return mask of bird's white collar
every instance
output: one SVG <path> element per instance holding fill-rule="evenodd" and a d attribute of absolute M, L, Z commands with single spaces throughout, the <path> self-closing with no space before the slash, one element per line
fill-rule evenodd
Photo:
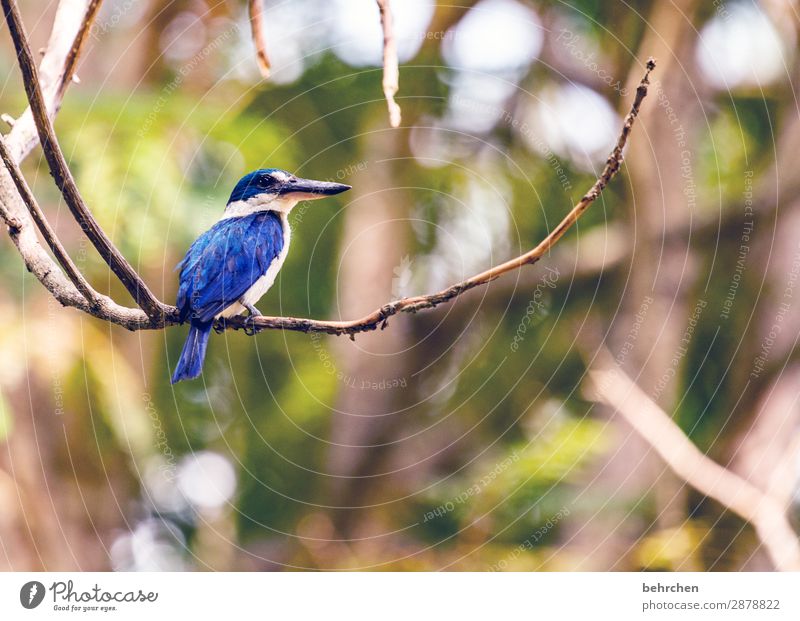
<path fill-rule="evenodd" d="M 289 194 L 284 196 L 276 195 L 270 195 L 255 197 L 245 200 L 234 201 L 228 204 L 220 220 L 235 217 L 241 217 L 264 211 L 274 211 L 286 216 L 291 210 L 302 198 Z"/>

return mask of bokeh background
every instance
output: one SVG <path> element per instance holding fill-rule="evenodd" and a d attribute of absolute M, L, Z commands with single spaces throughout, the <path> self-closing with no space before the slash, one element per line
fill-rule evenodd
<path fill-rule="evenodd" d="M 766 570 L 772 568 L 751 527 L 674 476 L 650 447 L 611 410 L 592 402 L 584 389 L 587 365 L 603 342 L 624 370 L 670 415 L 705 454 L 790 504 L 797 527 L 800 303 L 790 294 L 800 266 L 798 185 L 797 4 L 794 0 L 468 1 L 395 0 L 403 124 L 390 129 L 381 89 L 382 34 L 374 0 L 266 0 L 266 38 L 275 71 L 270 81 L 259 76 L 244 2 L 106 0 L 55 126 L 79 186 L 106 231 L 162 299 L 174 301 L 177 263 L 193 239 L 215 221 L 240 175 L 264 165 L 353 185 L 347 194 L 294 209 L 292 250 L 276 284 L 258 306 L 267 314 L 354 319 L 395 298 L 431 292 L 535 246 L 591 185 L 613 144 L 649 55 L 660 61 L 621 174 L 548 258 L 432 311 L 393 318 L 386 330 L 354 339 L 279 332 L 213 335 L 203 379 L 171 387 L 168 381 L 186 329 L 132 333 L 59 306 L 27 272 L 8 239 L 0 244 L 0 568 L 18 570 L 346 570 Z M 70 218 L 37 149 L 23 169 L 77 263 L 99 290 L 131 302 Z M 17 116 L 26 104 L 6 29 L 0 35 L 0 111 Z M 35 49 L 45 45 L 56 6 L 51 0 L 26 0 L 21 6 Z"/>

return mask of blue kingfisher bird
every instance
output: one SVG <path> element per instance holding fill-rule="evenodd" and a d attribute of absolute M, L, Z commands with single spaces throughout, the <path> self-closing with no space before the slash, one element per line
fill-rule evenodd
<path fill-rule="evenodd" d="M 215 319 L 235 316 L 247 311 L 251 319 L 261 314 L 254 305 L 271 287 L 286 258 L 290 241 L 289 212 L 299 201 L 314 200 L 349 190 L 349 185 L 303 179 L 281 169 L 259 169 L 244 176 L 235 186 L 220 220 L 194 242 L 176 269 L 180 269 L 180 284 L 177 300 L 181 323 L 190 321 L 190 329 L 171 381 L 173 385 L 182 380 L 196 378 L 201 374 L 209 337 Z"/>

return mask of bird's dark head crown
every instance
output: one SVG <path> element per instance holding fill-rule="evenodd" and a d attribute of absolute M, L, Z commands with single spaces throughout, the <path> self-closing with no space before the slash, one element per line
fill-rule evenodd
<path fill-rule="evenodd" d="M 234 188 L 227 203 L 229 204 L 236 201 L 245 201 L 256 196 L 264 194 L 278 194 L 283 185 L 293 176 L 286 171 L 275 168 L 269 168 L 267 169 L 259 169 L 249 173 L 240 179 Z"/>

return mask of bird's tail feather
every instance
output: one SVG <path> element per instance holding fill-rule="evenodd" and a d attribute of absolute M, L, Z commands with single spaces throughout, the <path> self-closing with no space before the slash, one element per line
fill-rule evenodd
<path fill-rule="evenodd" d="M 185 379 L 192 379 L 197 377 L 201 374 L 209 337 L 211 332 L 212 324 L 198 324 L 192 323 L 173 376 L 170 383 L 174 384 Z"/>

